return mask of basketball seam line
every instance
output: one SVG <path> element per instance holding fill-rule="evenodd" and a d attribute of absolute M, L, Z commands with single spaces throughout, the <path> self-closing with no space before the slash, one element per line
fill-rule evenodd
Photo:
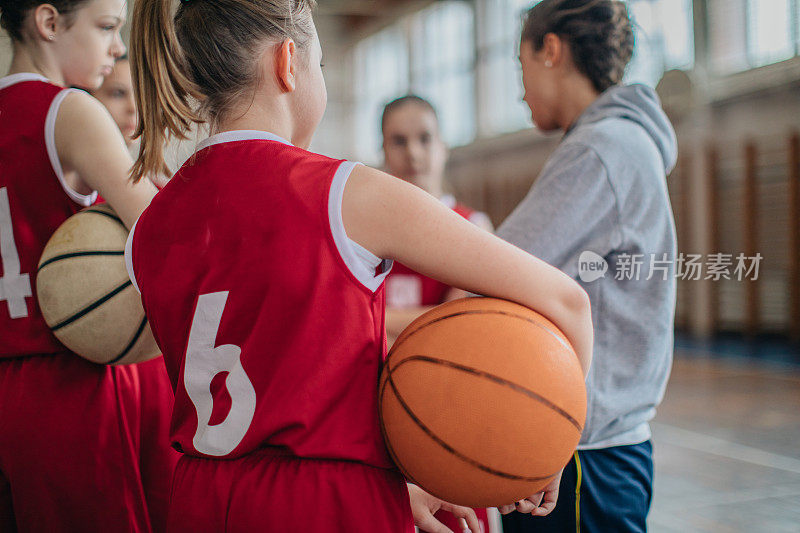
<path fill-rule="evenodd" d="M 381 411 L 380 415 L 381 421 L 381 430 L 387 449 L 392 460 L 398 467 L 405 478 L 415 484 L 421 486 L 410 474 L 397 456 L 388 438 L 383 421 L 383 416 Z M 382 387 L 379 397 L 379 404 L 382 404 L 383 396 L 383 389 Z"/>
<path fill-rule="evenodd" d="M 426 328 L 436 323 L 446 319 L 464 315 L 479 314 L 495 314 L 503 316 L 508 316 L 526 321 L 545 331 L 556 339 L 560 344 L 568 349 L 572 352 L 574 351 L 570 344 L 546 326 L 536 321 L 518 314 L 494 310 L 481 310 L 479 311 L 463 311 L 439 317 L 418 327 L 407 335 L 397 340 L 401 342 L 395 342 L 387 357 L 387 360 L 396 349 L 404 343 L 407 339 Z"/>
<path fill-rule="evenodd" d="M 50 328 L 54 331 L 56 331 L 72 323 L 81 318 L 118 294 L 128 287 L 132 286 L 132 282 L 128 280 L 102 297 L 82 309 L 70 317 Z"/>
<path fill-rule="evenodd" d="M 117 216 L 113 214 L 97 209 L 90 208 L 83 211 L 85 213 L 93 213 L 105 216 L 115 221 L 124 226 L 124 224 L 121 219 Z"/>
<path fill-rule="evenodd" d="M 398 369 L 405 364 L 414 361 L 421 361 L 440 364 L 466 373 L 485 378 L 498 384 L 506 386 L 517 392 L 521 393 L 536 401 L 565 418 L 580 434 L 583 430 L 581 424 L 571 415 L 564 409 L 543 396 L 523 386 L 493 374 L 454 362 L 428 356 L 418 355 L 408 357 L 402 361 L 394 368 L 389 370 L 390 374 Z"/>
<path fill-rule="evenodd" d="M 142 334 L 146 326 L 148 321 L 145 314 L 139 326 L 132 339 L 122 352 L 117 356 L 108 362 L 107 364 L 115 364 L 126 356 L 135 345 L 138 341 Z"/>
<path fill-rule="evenodd" d="M 396 387 L 391 376 L 392 371 L 389 369 L 381 391 L 381 404 L 386 383 L 389 383 L 398 401 L 405 411 L 423 432 L 427 434 L 431 439 L 453 455 L 465 462 L 479 469 L 496 476 L 508 479 L 522 481 L 542 481 L 553 477 L 555 473 L 546 476 L 532 477 L 521 476 L 497 470 L 483 464 L 459 452 L 440 438 L 420 420 L 405 402 Z"/>
<path fill-rule="evenodd" d="M 75 252 L 58 255 L 51 258 L 39 265 L 38 269 L 40 270 L 49 265 L 60 261 L 66 259 L 78 257 L 97 256 L 120 256 L 124 255 L 124 250 L 115 250 L 111 251 L 93 251 Z"/>
<path fill-rule="evenodd" d="M 379 408 L 379 413 L 381 420 L 381 429 L 387 449 L 394 462 L 400 469 L 406 479 L 419 486 L 421 486 L 408 471 L 407 469 L 399 459 L 390 442 L 385 428 L 385 424 L 383 420 L 383 410 Z M 383 400 L 386 383 L 385 380 L 380 388 L 378 401 L 379 405 L 383 405 Z M 389 374 L 387 372 L 387 381 L 391 379 Z"/>

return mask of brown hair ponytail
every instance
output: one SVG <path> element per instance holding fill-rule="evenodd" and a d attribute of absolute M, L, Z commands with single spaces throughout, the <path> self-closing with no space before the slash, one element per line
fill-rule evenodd
<path fill-rule="evenodd" d="M 134 6 L 131 40 L 132 74 L 136 104 L 140 112 L 139 123 L 134 137 L 142 136 L 140 154 L 131 171 L 132 177 L 135 182 L 145 175 L 169 172 L 164 160 L 164 146 L 169 137 L 185 139 L 185 133 L 193 124 L 203 122 L 191 107 L 190 98 L 198 96 L 198 91 L 190 79 L 185 75 L 185 59 L 177 39 L 171 12 L 171 0 L 137 0 Z"/>
<path fill-rule="evenodd" d="M 181 3 L 173 16 L 174 0 L 137 0 L 134 7 L 131 37 L 131 60 L 135 97 L 141 114 L 136 136 L 142 137 L 140 154 L 131 172 L 134 182 L 146 175 L 168 172 L 164 159 L 164 144 L 171 138 L 186 139 L 186 131 L 195 123 L 217 123 L 257 83 L 258 67 L 256 63 L 265 42 L 292 38 L 301 49 L 310 42 L 314 33 L 312 13 L 316 0 L 193 0 Z"/>
<path fill-rule="evenodd" d="M 543 47 L 545 34 L 554 33 L 569 43 L 574 63 L 578 70 L 588 77 L 598 92 L 603 92 L 612 86 L 621 82 L 628 64 L 632 57 L 634 48 L 634 37 L 628 11 L 624 2 L 617 0 L 544 0 L 528 11 L 525 20 L 522 35 L 522 41 L 532 43 L 534 50 L 539 51 Z"/>

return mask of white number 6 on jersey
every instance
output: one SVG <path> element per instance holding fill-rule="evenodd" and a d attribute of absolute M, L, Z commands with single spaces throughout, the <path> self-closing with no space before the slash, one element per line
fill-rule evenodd
<path fill-rule="evenodd" d="M 198 427 L 192 443 L 197 451 L 212 456 L 224 456 L 234 450 L 244 437 L 252 421 L 256 405 L 255 389 L 240 362 L 241 349 L 234 345 L 214 345 L 229 292 L 218 292 L 199 296 L 190 331 L 184 367 L 184 386 L 197 411 Z M 221 372 L 227 372 L 226 385 L 232 401 L 230 411 L 224 421 L 214 426 L 209 425 L 213 408 L 213 399 L 210 389 L 212 379 Z"/>

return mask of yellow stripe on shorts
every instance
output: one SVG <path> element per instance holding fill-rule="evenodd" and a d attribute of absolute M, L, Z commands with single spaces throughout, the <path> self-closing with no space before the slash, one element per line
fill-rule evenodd
<path fill-rule="evenodd" d="M 582 477 L 582 473 L 580 459 L 577 450 L 574 454 L 575 461 L 577 474 L 576 477 L 575 502 L 576 528 L 576 533 L 580 533 L 580 493 Z"/>

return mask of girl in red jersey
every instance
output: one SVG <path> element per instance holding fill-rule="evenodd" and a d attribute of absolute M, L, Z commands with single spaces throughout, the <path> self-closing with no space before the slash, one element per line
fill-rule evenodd
<path fill-rule="evenodd" d="M 161 529 L 166 523 L 167 509 L 172 476 L 180 454 L 170 447 L 169 422 L 174 395 L 165 370 L 163 358 L 159 357 L 136 365 L 140 378 L 142 420 L 140 429 L 141 473 L 151 519 L 155 529 Z M 122 133 L 129 151 L 136 149 L 134 135 L 138 122 L 138 113 L 134 99 L 130 65 L 126 54 L 116 60 L 112 73 L 105 77 L 102 86 L 90 93 L 104 105 Z M 166 183 L 165 177 L 154 182 L 159 189 Z"/>
<path fill-rule="evenodd" d="M 183 136 L 192 122 L 207 121 L 213 133 L 152 202 L 131 231 L 125 255 L 133 282 L 137 284 L 175 389 L 172 441 L 184 454 L 175 472 L 168 525 L 169 531 L 287 531 L 408 532 L 415 522 L 426 531 L 449 531 L 431 516 L 442 506 L 467 519 L 473 532 L 479 529 L 472 510 L 449 505 L 407 485 L 388 456 L 379 427 L 376 384 L 385 352 L 384 280 L 394 258 L 420 272 L 466 290 L 511 299 L 536 309 L 556 323 L 572 342 L 585 371 L 591 358 L 592 333 L 588 299 L 575 282 L 555 269 L 469 223 L 418 188 L 376 170 L 306 151 L 325 108 L 326 94 L 320 63 L 322 54 L 312 16 L 313 0 L 193 0 L 182 2 L 174 15 L 171 0 L 140 0 L 135 4 L 131 55 L 143 137 L 133 179 L 164 169 L 163 148 L 166 135 Z M 544 494 L 539 492 L 524 505 L 540 502 Z"/>
<path fill-rule="evenodd" d="M 42 317 L 34 296 L 37 262 L 50 235 L 67 217 L 92 204 L 100 191 L 129 228 L 156 192 L 147 179 L 134 185 L 126 180 L 132 163 L 121 134 L 103 106 L 85 92 L 65 87 L 97 88 L 125 50 L 119 34 L 127 10 L 124 0 L 0 0 L 0 23 L 13 39 L 13 57 L 9 74 L 0 79 L 0 293 L 0 481 L 0 531 L 152 531 L 150 505 L 154 498 L 143 485 L 142 463 L 147 452 L 140 447 L 142 420 L 141 392 L 147 385 L 135 366 L 115 367 L 94 365 L 70 352 L 54 338 Z M 169 476 L 169 472 L 149 472 L 154 476 Z"/>
<path fill-rule="evenodd" d="M 408 95 L 395 100 L 385 106 L 381 122 L 386 172 L 421 188 L 463 217 L 488 231 L 493 231 L 492 223 L 485 213 L 475 211 L 457 202 L 453 196 L 445 193 L 444 186 L 445 168 L 449 150 L 440 135 L 439 123 L 436 111 L 430 102 L 416 95 Z M 466 292 L 423 275 L 396 261 L 386 280 L 386 328 L 390 346 L 405 328 L 421 314 L 444 302 L 467 296 Z M 496 533 L 499 528 L 499 514 L 494 510 L 474 509 L 483 530 L 488 533 Z M 449 527 L 455 528 L 459 525 L 455 517 L 445 511 L 440 511 L 435 517 Z"/>
<path fill-rule="evenodd" d="M 445 193 L 444 177 L 448 153 L 448 148 L 440 136 L 438 117 L 434 107 L 427 100 L 415 95 L 409 95 L 393 101 L 385 106 L 381 122 L 386 172 L 419 187 L 440 200 L 446 206 L 485 230 L 493 231 L 492 223 L 485 213 L 475 211 L 457 202 L 453 196 Z M 396 263 L 386 281 L 387 303 L 387 333 L 391 343 L 409 323 L 433 306 L 465 296 L 466 292 L 420 274 L 401 264 Z"/>

